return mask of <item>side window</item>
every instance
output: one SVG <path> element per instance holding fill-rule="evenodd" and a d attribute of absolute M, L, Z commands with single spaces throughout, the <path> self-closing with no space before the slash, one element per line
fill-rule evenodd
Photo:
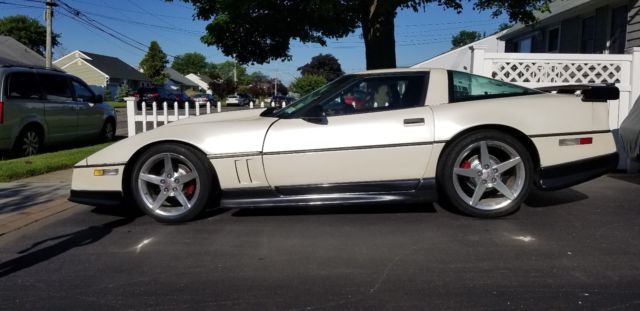
<path fill-rule="evenodd" d="M 41 79 L 43 88 L 47 99 L 54 101 L 72 101 L 73 97 L 68 78 L 62 75 L 48 74 L 40 74 Z"/>
<path fill-rule="evenodd" d="M 373 112 L 386 110 L 416 107 L 424 105 L 425 90 L 427 83 L 428 75 L 420 74 L 421 75 L 389 76 L 366 78 L 355 83 L 342 90 L 338 95 L 320 105 L 327 116 L 334 116 L 358 113 Z"/>
<path fill-rule="evenodd" d="M 74 88 L 76 101 L 81 102 L 90 102 L 93 98 L 94 94 L 84 85 L 77 81 L 73 80 L 72 79 L 72 84 L 73 88 Z"/>
<path fill-rule="evenodd" d="M 485 77 L 456 71 L 449 71 L 450 83 L 450 102 L 455 102 L 504 97 L 534 94 L 538 93 L 537 91 L 516 85 Z"/>
<path fill-rule="evenodd" d="M 22 99 L 41 99 L 42 93 L 37 77 L 35 73 L 29 72 L 17 72 L 9 75 L 7 82 L 7 86 L 5 95 L 9 98 Z"/>

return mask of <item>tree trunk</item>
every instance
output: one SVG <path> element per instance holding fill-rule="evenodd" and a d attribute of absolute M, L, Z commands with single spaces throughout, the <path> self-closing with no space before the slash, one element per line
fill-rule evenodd
<path fill-rule="evenodd" d="M 363 36 L 365 44 L 366 60 L 367 70 L 390 68 L 396 68 L 394 22 L 397 6 L 390 3 L 396 1 L 380 0 L 363 0 L 361 8 L 361 21 Z"/>

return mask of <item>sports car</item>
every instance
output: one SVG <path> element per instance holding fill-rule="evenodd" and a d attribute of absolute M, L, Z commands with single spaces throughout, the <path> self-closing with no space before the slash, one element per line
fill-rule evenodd
<path fill-rule="evenodd" d="M 207 207 L 244 208 L 286 206 L 342 205 L 351 203 L 386 204 L 439 201 L 468 215 L 487 218 L 508 215 L 518 210 L 532 188 L 552 190 L 571 186 L 605 174 L 617 165 L 618 157 L 609 124 L 607 100 L 615 97 L 612 91 L 585 90 L 581 96 L 573 94 L 551 94 L 468 73 L 438 69 L 392 69 L 345 75 L 283 108 L 253 109 L 200 116 L 172 123 L 118 142 L 92 155 L 74 166 L 70 201 L 92 205 L 133 203 L 159 222 L 181 222 L 190 220 Z M 357 105 L 348 101 L 355 93 L 367 101 Z"/>

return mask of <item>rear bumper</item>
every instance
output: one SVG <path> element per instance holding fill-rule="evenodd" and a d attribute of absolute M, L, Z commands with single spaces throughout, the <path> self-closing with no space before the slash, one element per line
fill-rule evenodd
<path fill-rule="evenodd" d="M 95 206 L 107 206 L 118 205 L 124 202 L 124 198 L 121 191 L 91 191 L 71 190 L 70 195 L 68 199 L 69 201 L 81 204 Z"/>
<path fill-rule="evenodd" d="M 612 171 L 616 168 L 619 160 L 619 154 L 617 152 L 609 154 L 595 157 L 567 163 L 541 168 L 538 174 L 538 178 L 536 182 L 538 188 L 547 191 L 556 190 L 569 187 L 599 177 Z"/>

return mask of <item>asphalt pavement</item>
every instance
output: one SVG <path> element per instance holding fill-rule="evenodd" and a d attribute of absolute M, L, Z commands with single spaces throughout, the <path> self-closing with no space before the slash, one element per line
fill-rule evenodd
<path fill-rule="evenodd" d="M 198 220 L 182 225 L 162 225 L 125 208 L 74 207 L 22 229 L 0 237 L 0 310 L 62 309 L 66 310 L 163 309 L 214 310 L 388 310 L 407 309 L 430 310 L 503 310 L 514 309 L 535 310 L 568 309 L 627 310 L 640 309 L 640 175 L 611 175 L 562 191 L 533 194 L 519 213 L 502 219 L 484 220 L 461 216 L 442 209 L 439 205 L 397 206 L 353 206 L 337 208 L 212 210 Z"/>

